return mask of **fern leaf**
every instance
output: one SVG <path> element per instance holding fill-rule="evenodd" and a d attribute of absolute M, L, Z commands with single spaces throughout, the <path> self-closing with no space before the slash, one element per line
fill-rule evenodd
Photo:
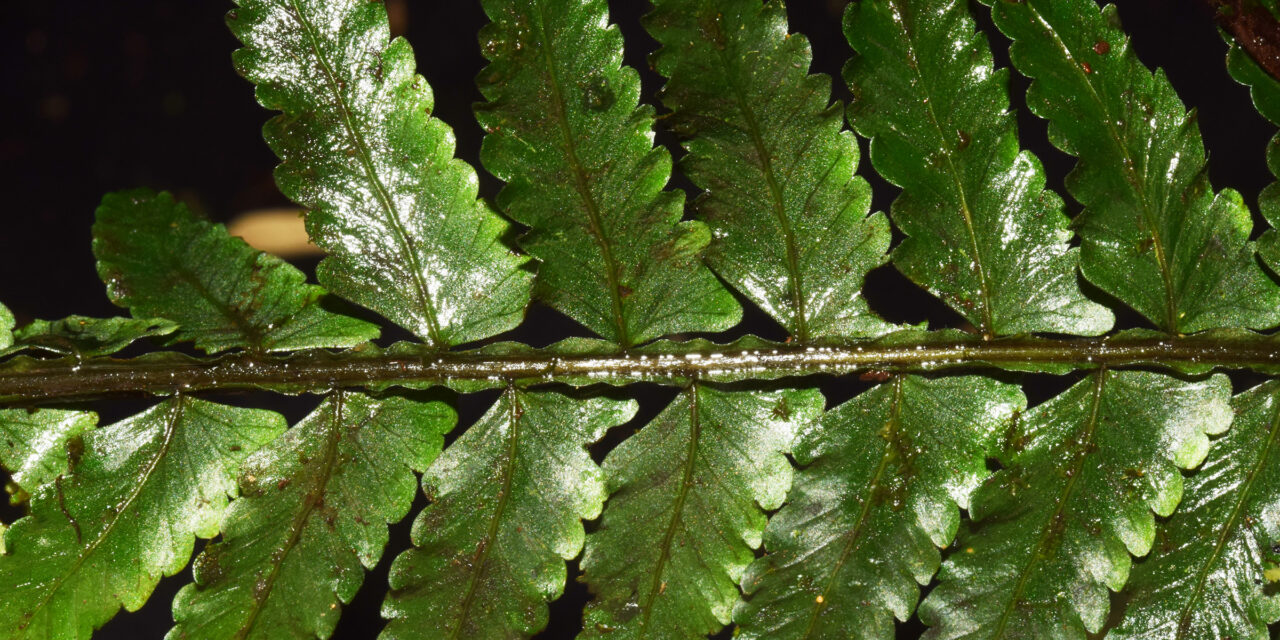
<path fill-rule="evenodd" d="M 794 446 L 795 459 L 801 466 L 786 507 L 771 518 L 764 539 L 768 555 L 752 564 L 742 581 L 748 599 L 737 609 L 738 639 L 794 639 L 845 638 L 856 628 L 859 638 L 894 638 L 893 618 L 908 620 L 919 598 L 919 584 L 928 584 L 942 559 L 938 547 L 946 547 L 954 537 L 961 518 L 957 506 L 968 507 L 968 496 L 988 474 L 985 461 L 1026 401 L 1017 387 L 981 377 L 956 377 L 931 380 L 909 375 L 867 391 L 824 415 L 820 423 L 800 434 Z"/>
<path fill-rule="evenodd" d="M 850 121 L 860 134 L 871 139 L 871 160 L 883 177 L 904 188 L 892 207 L 892 220 L 907 237 L 893 250 L 893 264 L 907 277 L 938 296 L 986 336 L 1039 332 L 1098 335 L 1113 326 L 1112 313 L 1085 298 L 1077 282 L 1078 251 L 1067 247 L 1070 237 L 1061 199 L 1044 187 L 1044 173 L 1036 156 L 1019 150 L 1014 115 L 1008 110 L 1008 70 L 994 70 L 989 46 L 975 28 L 963 0 L 880 0 L 849 5 L 844 32 L 858 55 L 847 65 L 845 76 L 857 95 L 849 111 Z"/>
<path fill-rule="evenodd" d="M 199 348 L 212 352 L 241 347 L 256 351 L 355 346 L 378 336 L 376 325 L 325 310 L 323 303 L 324 289 L 306 283 L 303 273 L 280 259 L 255 250 L 227 233 L 224 227 L 198 218 L 168 194 L 137 190 L 106 195 L 98 209 L 94 229 L 94 251 L 100 276 L 107 285 L 110 299 L 140 318 L 164 317 L 179 324 L 174 340 L 193 340 Z"/>
<path fill-rule="evenodd" d="M 762 5 L 760 0 L 661 0 L 647 19 L 646 28 L 663 45 L 651 61 L 657 71 L 669 77 L 662 99 L 674 112 L 663 121 L 683 139 L 689 154 L 681 163 L 681 170 L 705 192 L 697 201 L 698 216 L 711 228 L 713 239 L 705 258 L 714 271 L 777 320 L 801 343 L 811 338 L 875 336 L 892 329 L 870 310 L 860 291 L 865 273 L 885 262 L 890 237 L 888 223 L 882 213 L 868 217 L 871 195 L 866 180 L 854 175 L 860 153 L 852 133 L 844 131 L 841 104 L 829 105 L 830 78 L 806 73 L 812 58 L 806 37 L 787 33 L 786 12 L 780 1 Z"/>
<path fill-rule="evenodd" d="M 176 397 L 122 422 L 83 434 L 83 453 L 73 460 L 70 473 L 40 487 L 31 499 L 31 515 L 16 521 L 4 535 L 5 555 L 0 556 L 0 637 L 51 640 L 84 640 L 123 606 L 132 612 L 142 606 L 161 577 L 178 573 L 190 559 L 195 537 L 215 536 L 229 496 L 235 493 L 235 475 L 241 460 L 285 430 L 283 418 L 274 412 L 229 407 L 186 397 Z"/>
<path fill-rule="evenodd" d="M 971 524 L 964 528 L 941 571 L 940 582 L 920 606 L 920 619 L 931 628 L 925 638 L 1080 638 L 1100 630 L 1107 616 L 1109 592 L 1124 587 L 1132 555 L 1146 555 L 1156 534 L 1153 512 L 1165 517 L 1175 509 L 1182 494 L 1182 478 L 1177 468 L 1193 468 L 1204 458 L 1208 448 L 1207 434 L 1225 431 L 1232 421 L 1227 377 L 1218 374 L 1199 382 L 1185 382 L 1153 372 L 1099 370 L 1053 399 L 1028 411 L 1009 433 L 1001 469 L 975 492 L 970 508 Z"/>
<path fill-rule="evenodd" d="M 92 430 L 98 421 L 95 413 L 84 411 L 46 409 L 34 411 L 23 409 L 0 410 L 0 466 L 9 472 L 11 481 L 19 490 L 11 490 L 10 502 L 14 504 L 25 502 L 37 488 L 68 472 L 73 461 L 79 458 L 83 449 L 82 435 Z"/>
<path fill-rule="evenodd" d="M 1100 10 L 1092 0 L 1006 2 L 982 1 L 992 5 L 995 24 L 1013 40 L 1010 56 L 1019 71 L 1035 79 L 1026 95 L 1029 108 L 1050 121 L 1050 141 L 1081 160 L 1066 180 L 1069 192 L 1086 207 L 1077 221 L 1082 242 L 1081 267 L 1086 278 L 1172 334 L 1223 327 L 1267 328 L 1280 323 L 1280 290 L 1257 265 L 1249 235 L 1252 223 L 1238 193 L 1228 189 L 1214 196 L 1207 176 L 1204 150 L 1194 113 L 1189 114 L 1162 72 L 1150 73 L 1131 50 L 1112 5 Z"/>
<path fill-rule="evenodd" d="M 482 49 L 491 63 L 479 76 L 480 89 L 488 102 L 477 106 L 477 117 L 487 132 L 480 156 L 486 168 L 508 183 L 497 198 L 500 205 L 512 218 L 533 228 L 521 240 L 521 247 L 540 260 L 535 296 L 601 336 L 626 348 L 674 332 L 723 330 L 737 323 L 742 309 L 699 259 L 711 236 L 703 223 L 682 222 L 683 193 L 663 190 L 671 174 L 671 157 L 664 148 L 653 148 L 653 108 L 637 106 L 641 83 L 635 71 L 621 66 L 623 38 L 616 27 L 609 27 L 606 0 L 563 2 L 556 0 L 481 0 L 493 23 L 481 30 Z"/>
<path fill-rule="evenodd" d="M 15 344 L 7 350 L 0 349 L 0 355 L 26 350 L 36 350 L 59 354 L 87 357 L 109 355 L 121 350 L 138 340 L 145 338 L 167 336 L 178 329 L 178 325 L 168 320 L 158 318 L 146 319 L 114 317 L 110 318 L 93 318 L 73 315 L 59 320 L 48 321 L 37 319 L 17 330 L 13 335 Z"/>
<path fill-rule="evenodd" d="M 1235 397 L 1232 402 L 1236 417 L 1225 437 L 1215 441 L 1203 466 L 1186 481 L 1182 505 L 1160 529 L 1151 556 L 1136 563 L 1127 588 L 1120 598 L 1125 604 L 1122 622 L 1106 637 L 1118 640 L 1142 638 L 1175 638 L 1179 640 L 1268 639 L 1267 624 L 1280 621 L 1280 598 L 1273 586 L 1280 576 L 1280 485 L 1280 386 L 1274 380 Z"/>
<path fill-rule="evenodd" d="M 582 563 L 584 578 L 595 598 L 586 607 L 583 638 L 649 638 L 667 640 L 704 637 L 728 624 L 739 595 L 737 584 L 760 544 L 766 521 L 764 510 L 779 508 L 791 483 L 792 469 L 785 455 L 796 432 L 820 416 L 823 396 L 813 390 L 789 390 L 774 392 L 726 392 L 695 382 L 649 424 L 608 454 L 603 464 L 611 494 L 599 530 L 588 536 Z"/>
<path fill-rule="evenodd" d="M 547 603 L 561 595 L 566 577 L 565 562 L 580 552 L 584 535 L 581 520 L 598 516 L 606 494 L 602 474 L 584 448 L 601 437 L 606 430 L 633 417 L 637 404 L 600 398 L 581 400 L 554 393 L 531 393 L 509 388 L 494 407 L 445 451 L 426 472 L 422 485 L 431 503 L 416 519 L 412 533 L 415 547 L 395 559 L 390 575 L 391 591 L 382 612 L 390 620 L 381 637 L 387 639 L 526 638 L 546 626 Z"/>
<path fill-rule="evenodd" d="M 0 303 L 0 349 L 8 348 L 13 342 L 12 331 L 15 325 L 15 321 L 13 316 L 9 309 Z"/>
<path fill-rule="evenodd" d="M 242 497 L 234 502 L 224 517 L 220 541 L 209 546 L 194 562 L 195 583 L 184 587 L 174 601 L 175 628 L 167 636 L 170 640 L 235 638 L 294 639 L 330 638 L 338 620 L 341 604 L 349 603 L 363 580 L 363 571 L 376 565 L 388 538 L 387 525 L 405 517 L 417 490 L 415 471 L 424 471 L 440 450 L 444 433 L 452 428 L 457 416 L 445 404 L 397 397 L 376 400 L 360 394 L 336 393 L 300 423 L 246 461 L 239 480 Z"/>
<path fill-rule="evenodd" d="M 405 39 L 390 40 L 384 5 L 366 0 L 237 0 L 238 8 L 227 15 L 232 32 L 246 45 L 233 56 L 239 70 L 257 85 L 257 98 L 265 108 L 282 111 L 263 130 L 267 141 L 283 161 L 276 174 L 280 190 L 307 209 L 307 229 L 313 241 L 330 254 L 317 267 L 319 282 L 332 292 L 379 313 L 438 348 L 482 339 L 512 328 L 522 320 L 532 276 L 501 241 L 509 226 L 476 197 L 477 181 L 473 168 L 453 158 L 453 133 L 443 122 L 429 117 L 434 102 L 427 83 L 414 72 L 414 55 Z"/>

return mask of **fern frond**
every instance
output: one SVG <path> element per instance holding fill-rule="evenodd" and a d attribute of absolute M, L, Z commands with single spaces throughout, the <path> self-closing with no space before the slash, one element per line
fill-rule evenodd
<path fill-rule="evenodd" d="M 739 322 L 742 309 L 700 260 L 711 234 L 704 223 L 679 221 L 683 213 L 683 192 L 662 190 L 671 175 L 671 157 L 664 148 L 653 148 L 654 109 L 638 106 L 640 84 L 636 71 L 622 66 L 622 37 L 616 27 L 609 27 L 606 1 L 567 2 L 555 0 L 481 0 L 492 22 L 481 31 L 482 50 L 491 63 L 477 79 L 486 101 L 476 107 L 476 116 L 487 132 L 480 156 L 486 168 L 508 183 L 497 202 L 514 219 L 532 227 L 519 244 L 540 261 L 535 293 L 539 299 L 624 349 L 675 332 L 724 330 Z"/>
<path fill-rule="evenodd" d="M 1120 596 L 1123 617 L 1107 639 L 1175 638 L 1179 640 L 1268 639 L 1267 625 L 1280 621 L 1280 596 L 1274 588 L 1280 577 L 1280 519 L 1280 428 L 1280 384 L 1272 380 L 1233 398 L 1232 405 L 1236 418 L 1227 434 L 1214 442 L 1202 467 L 1186 480 L 1181 507 L 1159 528 L 1152 554 L 1135 564 L 1128 586 Z"/>
<path fill-rule="evenodd" d="M 97 415 L 88 411 L 44 409 L 32 412 L 25 409 L 0 410 L 0 466 L 9 471 L 10 479 L 18 491 L 10 489 L 10 504 L 24 503 L 37 488 L 67 473 L 72 463 L 82 455 L 83 449 L 82 435 L 94 429 L 97 423 Z"/>
<path fill-rule="evenodd" d="M 241 639 L 330 638 L 344 604 L 349 603 L 362 583 L 364 571 L 376 565 L 388 540 L 387 525 L 405 517 L 418 487 L 413 471 L 424 471 L 441 449 L 444 434 L 455 425 L 456 413 L 443 403 L 408 397 L 371 398 L 362 394 L 337 392 L 283 436 L 245 461 L 240 476 L 240 496 L 224 515 L 220 540 L 208 546 L 194 563 L 195 582 L 183 588 L 174 600 L 175 627 L 167 637 L 171 640 L 237 638 Z"/>
<path fill-rule="evenodd" d="M 305 284 L 305 274 L 278 258 L 252 249 L 243 240 L 230 236 L 223 226 L 200 219 L 166 193 L 137 190 L 106 195 L 97 211 L 93 245 L 99 273 L 113 302 L 130 310 L 138 318 L 164 317 L 180 325 L 173 340 L 193 340 L 198 347 L 212 353 L 234 348 L 265 351 L 354 346 L 379 336 L 374 324 L 325 310 L 323 288 Z"/>
<path fill-rule="evenodd" d="M 0 637 L 52 640 L 85 640 L 122 607 L 133 612 L 145 603 L 161 577 L 176 574 L 188 563 L 196 537 L 214 537 L 230 497 L 236 493 L 236 472 L 242 460 L 285 430 L 284 418 L 274 412 L 230 407 L 179 395 L 120 423 L 83 434 L 83 447 L 71 456 L 68 475 L 60 476 L 38 488 L 31 499 L 30 515 L 15 522 L 4 535 L 5 555 L 0 557 Z"/>
<path fill-rule="evenodd" d="M 866 273 L 885 261 L 890 237 L 888 223 L 882 213 L 868 217 L 871 195 L 867 181 L 855 175 L 859 152 L 853 134 L 843 130 L 842 103 L 830 104 L 830 78 L 806 73 L 812 56 L 805 36 L 788 33 L 786 13 L 781 1 L 762 5 L 760 0 L 659 0 L 644 25 L 663 47 L 650 60 L 656 70 L 669 78 L 661 98 L 673 111 L 663 123 L 682 137 L 689 155 L 679 163 L 681 170 L 705 192 L 696 202 L 698 216 L 710 227 L 713 238 L 705 259 L 715 272 L 777 320 L 798 340 L 881 335 L 892 328 L 870 310 L 860 290 Z"/>
<path fill-rule="evenodd" d="M 871 141 L 871 160 L 879 173 L 904 189 L 892 207 L 892 222 L 908 236 L 893 250 L 893 264 L 914 282 L 936 294 L 986 336 L 1039 332 L 1098 335 L 1112 327 L 1113 314 L 1085 297 L 1077 282 L 1078 250 L 1067 248 L 1070 237 L 1061 199 L 1044 187 L 1044 173 L 1036 156 L 1019 150 L 1014 115 L 1008 110 L 1008 70 L 995 70 L 984 36 L 976 32 L 964 0 L 876 0 L 850 4 L 845 17 L 845 35 L 859 55 L 848 64 L 844 75 L 857 96 L 849 110 L 850 123 Z"/>
<path fill-rule="evenodd" d="M 820 423 L 801 432 L 792 448 L 800 468 L 786 506 L 770 519 L 764 538 L 767 555 L 753 563 L 742 580 L 747 599 L 735 612 L 739 638 L 774 640 L 844 638 L 854 629 L 863 639 L 894 638 L 893 618 L 908 620 L 919 598 L 919 585 L 928 584 L 942 559 L 938 548 L 949 546 L 961 521 L 958 507 L 968 507 L 969 495 L 989 473 L 985 462 L 1026 402 L 1018 387 L 979 377 L 967 376 L 933 380 L 912 376 L 898 376 L 825 414 Z"/>
<path fill-rule="evenodd" d="M 930 639 L 1079 638 L 1100 631 L 1108 615 L 1109 592 L 1123 588 L 1131 565 L 1130 555 L 1146 555 L 1155 537 L 1155 515 L 1168 516 L 1182 496 L 1182 477 L 1177 469 L 1197 467 L 1210 447 L 1206 435 L 1223 432 L 1231 425 L 1230 385 L 1225 376 L 1216 375 L 1199 382 L 1187 382 L 1151 372 L 1102 370 L 1090 375 L 1060 395 L 1027 411 L 1008 433 L 1000 463 L 1004 466 L 974 493 L 969 511 L 972 522 L 962 530 L 939 575 L 940 583 L 920 605 L 919 618 L 932 627 L 925 636 Z"/>
<path fill-rule="evenodd" d="M 1100 10 L 1092 0 L 1032 0 L 1017 2 L 982 1 L 992 5 L 995 24 L 1014 41 L 1010 52 L 1015 68 L 1034 79 L 1026 97 L 1031 110 L 1050 121 L 1050 141 L 1080 161 L 1067 179 L 1067 190 L 1086 207 L 1077 221 L 1082 242 L 1081 267 L 1086 278 L 1172 334 L 1227 327 L 1268 328 L 1280 323 L 1280 288 L 1258 267 L 1249 238 L 1252 223 L 1238 193 L 1228 189 L 1214 195 L 1206 171 L 1204 150 L 1194 113 L 1188 114 L 1163 72 L 1149 73 L 1130 48 L 1127 37 L 1119 28 L 1114 5 Z"/>
<path fill-rule="evenodd" d="M 429 117 L 433 103 L 427 82 L 415 74 L 412 49 L 404 39 L 390 40 L 384 6 L 367 0 L 237 0 L 238 8 L 228 14 L 228 25 L 245 46 L 233 55 L 239 70 L 257 85 L 257 98 L 264 107 L 284 112 L 267 123 L 263 135 L 283 161 L 276 174 L 280 191 L 307 209 L 307 229 L 312 241 L 329 253 L 316 269 L 320 283 L 333 293 L 371 309 L 415 333 L 432 347 L 443 348 L 492 336 L 519 324 L 528 301 L 531 274 L 523 267 L 525 259 L 512 255 L 501 239 L 509 226 L 476 197 L 477 181 L 473 168 L 453 158 L 454 139 L 448 125 Z"/>
<path fill-rule="evenodd" d="M 610 492 L 599 530 L 588 536 L 582 561 L 583 579 L 594 595 L 585 612 L 583 638 L 701 638 L 728 625 L 739 596 L 737 584 L 760 544 L 766 521 L 764 511 L 779 508 L 791 483 L 792 469 L 785 456 L 797 431 L 819 418 L 823 399 L 817 391 L 792 389 L 774 392 L 732 392 L 695 382 L 680 394 L 657 418 L 608 454 L 603 464 Z"/>
<path fill-rule="evenodd" d="M 547 603 L 561 596 L 566 577 L 565 562 L 581 552 L 584 533 L 581 520 L 597 517 L 605 498 L 603 474 L 584 449 L 611 428 L 632 418 L 637 403 L 600 398 L 580 399 L 555 393 L 530 392 L 508 388 L 489 412 L 451 444 L 424 474 L 423 489 L 432 503 L 415 519 L 412 536 L 415 547 L 397 557 L 391 568 L 390 591 L 382 612 L 389 621 L 381 637 L 385 640 L 452 640 L 477 637 L 521 638 L 531 636 L 547 624 Z"/>

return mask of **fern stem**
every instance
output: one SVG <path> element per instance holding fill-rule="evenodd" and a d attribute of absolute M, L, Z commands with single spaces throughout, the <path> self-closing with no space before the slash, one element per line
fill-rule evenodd
<path fill-rule="evenodd" d="M 961 368 L 972 370 L 1008 369 L 1059 372 L 1107 367 L 1140 367 L 1198 373 L 1214 368 L 1280 372 L 1280 341 L 1254 334 L 1158 338 L 1147 335 L 1093 339 L 1010 338 L 984 342 L 977 338 L 917 336 L 910 340 L 852 342 L 838 346 L 816 347 L 767 344 L 752 348 L 714 345 L 706 342 L 666 343 L 662 354 L 565 355 L 548 349 L 515 355 L 493 355 L 476 352 L 433 352 L 402 347 L 386 351 L 370 348 L 342 353 L 307 351 L 285 356 L 242 354 L 197 358 L 174 353 L 161 353 L 129 359 L 71 357 L 47 360 L 19 357 L 0 364 L 0 406 L 80 400 L 122 394 L 168 394 L 197 391 L 263 389 L 302 393 L 348 388 L 451 386 L 466 390 L 482 386 L 547 383 L 623 385 L 641 381 L 681 385 L 696 377 L 712 382 L 868 371 L 930 371 Z"/>

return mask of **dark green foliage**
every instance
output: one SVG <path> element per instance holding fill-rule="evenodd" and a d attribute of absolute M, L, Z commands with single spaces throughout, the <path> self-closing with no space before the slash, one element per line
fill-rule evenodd
<path fill-rule="evenodd" d="M 1194 113 L 1188 114 L 1161 70 L 1153 74 L 1138 61 L 1118 25 L 1114 5 L 1100 11 L 1092 0 L 1028 0 L 1024 3 L 989 0 L 996 25 L 1014 41 L 1010 54 L 1018 70 L 1034 79 L 1026 99 L 1031 110 L 1050 121 L 1050 139 L 1055 145 L 1081 160 L 1067 179 L 1067 190 L 1086 207 L 1077 221 L 1082 242 L 1081 267 L 1085 277 L 1170 333 L 1187 333 L 1221 327 L 1269 328 L 1280 322 L 1280 289 L 1257 265 L 1249 238 L 1252 223 L 1238 193 L 1228 189 L 1214 195 L 1206 172 L 1205 155 Z"/>
<path fill-rule="evenodd" d="M 919 584 L 928 584 L 940 562 L 939 548 L 950 545 L 960 521 L 958 506 L 968 508 L 970 494 L 989 473 L 985 463 L 1026 402 L 1018 388 L 976 376 L 931 380 L 910 376 L 895 378 L 826 413 L 821 422 L 799 433 L 792 455 L 802 467 L 785 507 L 771 519 L 764 540 L 768 554 L 753 564 L 742 580 L 747 599 L 734 614 L 743 638 L 842 638 L 853 628 L 866 638 L 893 638 L 893 618 L 908 620 L 919 596 Z"/>
<path fill-rule="evenodd" d="M 878 172 L 904 189 L 892 209 L 894 223 L 908 236 L 894 251 L 894 265 L 907 276 L 945 301 L 985 336 L 1043 332 L 1097 335 L 1112 327 L 1112 315 L 1103 307 L 1086 299 L 1077 284 L 1077 251 L 1066 247 L 1070 234 L 1059 196 L 1044 189 L 1044 176 L 1036 157 L 1019 151 L 1013 114 L 1008 111 L 1008 70 L 995 70 L 983 35 L 975 32 L 964 0 L 865 0 L 850 7 L 845 20 L 846 34 L 859 54 L 846 68 L 845 77 L 858 97 L 850 108 L 850 121 L 859 133 L 871 139 L 871 156 Z"/>
<path fill-rule="evenodd" d="M 107 195 L 97 212 L 93 249 L 110 298 L 134 317 L 16 321 L 0 305 L 0 464 L 17 521 L 0 525 L 0 639 L 85 640 L 120 610 L 141 608 L 161 578 L 183 571 L 199 538 L 209 538 L 172 605 L 171 639 L 328 638 L 379 559 L 390 564 L 389 590 L 375 592 L 387 625 L 356 632 L 385 640 L 524 639 L 540 632 L 571 577 L 588 590 L 580 638 L 677 640 L 724 632 L 746 639 L 886 639 L 915 614 L 930 638 L 1265 638 L 1280 613 L 1280 383 L 1220 372 L 1280 373 L 1280 318 L 1280 234 L 1254 231 L 1241 196 L 1211 188 L 1198 127 L 1161 72 L 1141 66 L 1109 8 L 1084 0 L 987 0 L 1054 144 L 1079 160 L 1065 184 L 1085 210 L 1070 220 L 1036 157 L 1021 149 L 1004 70 L 961 0 L 856 0 L 841 25 L 856 54 L 843 73 L 854 102 L 830 101 L 832 79 L 810 71 L 810 41 L 790 32 L 781 0 L 657 0 L 642 25 L 661 46 L 649 62 L 664 81 L 661 115 L 648 103 L 604 0 L 474 0 L 493 21 L 480 32 L 484 167 L 505 183 L 493 206 L 477 198 L 477 171 L 459 160 L 406 40 L 391 38 L 384 5 L 366 0 L 236 0 L 227 22 L 243 44 L 233 61 L 273 115 L 263 134 L 280 157 L 277 185 L 304 208 L 310 238 L 325 251 L 314 286 L 297 267 L 252 248 L 165 194 L 140 189 Z M 885 262 L 960 315 L 949 328 L 895 327 L 890 299 L 868 301 L 862 287 Z M 313 411 L 290 429 L 277 412 L 211 403 L 193 394 L 221 390 L 318 394 Z M 533 299 L 597 334 L 537 348 L 498 335 L 520 325 Z M 1226 63 L 1266 118 L 1280 125 L 1280 84 L 1234 45 Z M 784 344 L 735 333 L 728 345 L 686 335 L 731 329 L 744 313 L 732 290 L 787 331 Z M 853 130 L 870 139 L 871 168 L 902 190 L 887 214 L 872 211 Z M 96 402 L 119 393 L 155 394 L 153 407 L 99 429 Z M 702 191 L 688 208 L 654 128 L 671 131 L 686 151 L 678 170 Z M 441 450 L 470 394 L 484 389 L 498 399 Z M 1061 377 L 1059 393 L 1027 408 L 1026 372 Z M 666 409 L 631 400 L 633 381 L 670 386 Z M 1264 220 L 1280 226 L 1280 181 L 1259 197 Z M 426 502 L 399 548 L 387 548 L 415 498 Z M 1126 304 L 1155 327 L 1112 331 Z M 393 322 L 417 340 L 372 343 Z M 1265 160 L 1280 176 L 1280 143 L 1272 141 Z"/>
<path fill-rule="evenodd" d="M 879 335 L 891 328 L 871 313 L 861 292 L 864 273 L 884 262 L 890 235 L 884 215 L 867 216 L 871 194 L 866 181 L 854 175 L 859 158 L 853 134 L 844 130 L 839 104 L 829 104 L 830 78 L 806 73 L 811 57 L 805 37 L 786 33 L 786 14 L 780 2 L 762 6 L 758 0 L 658 1 L 645 26 L 663 46 L 652 60 L 656 71 L 670 78 L 661 97 L 674 112 L 664 123 L 684 138 L 689 154 L 679 168 L 706 191 L 695 204 L 699 216 L 711 230 L 713 239 L 705 260 L 717 273 L 783 325 L 798 340 Z"/>
<path fill-rule="evenodd" d="M 480 0 L 493 22 L 480 32 L 482 51 L 491 62 L 477 79 L 487 102 L 477 106 L 477 117 L 487 132 L 481 156 L 486 168 L 508 182 L 496 201 L 512 219 L 532 227 L 519 244 L 539 261 L 536 297 L 608 340 L 627 348 L 675 332 L 723 330 L 737 324 L 741 308 L 699 259 L 712 234 L 704 223 L 680 222 L 684 201 L 681 192 L 663 190 L 672 170 L 669 152 L 652 144 L 653 108 L 638 105 L 640 84 L 636 71 L 621 66 L 622 36 L 616 28 L 607 26 L 607 3 L 603 0 Z"/>

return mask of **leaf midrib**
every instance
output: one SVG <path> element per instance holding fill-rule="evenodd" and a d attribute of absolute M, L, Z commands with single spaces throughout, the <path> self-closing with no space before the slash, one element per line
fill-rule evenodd
<path fill-rule="evenodd" d="M 1235 531 L 1254 483 L 1280 442 L 1280 404 L 1277 404 L 1273 414 L 1266 443 L 1262 448 L 1257 460 L 1251 469 L 1243 485 L 1234 491 L 1237 498 L 1230 515 L 1222 527 L 1212 552 L 1198 572 L 1194 589 L 1181 610 L 1175 638 L 1180 640 L 1186 636 L 1190 626 L 1190 620 L 1196 604 L 1206 588 L 1210 569 L 1217 561 L 1231 536 Z"/>
<path fill-rule="evenodd" d="M 408 232 L 401 224 L 387 189 L 378 176 L 367 143 L 354 124 L 351 109 L 344 97 L 337 77 L 322 50 L 320 39 L 311 23 L 300 9 L 296 0 L 287 0 L 309 41 L 316 59 L 324 73 L 326 83 L 332 91 L 334 102 L 341 114 L 343 125 L 356 148 L 356 155 L 363 168 L 386 220 L 410 267 L 410 275 L 419 299 L 420 308 L 428 325 L 428 339 L 431 346 L 439 348 L 449 346 L 442 337 L 431 295 L 422 275 L 423 269 Z"/>
<path fill-rule="evenodd" d="M 554 44 L 547 32 L 546 26 L 545 3 L 539 3 L 537 9 L 537 26 L 540 38 L 539 47 L 542 52 L 550 87 L 550 101 L 556 125 L 564 139 L 564 149 L 574 180 L 574 186 L 583 204 L 587 217 L 590 234 L 600 248 L 602 259 L 605 263 L 605 272 L 617 336 L 616 340 L 624 348 L 632 347 L 623 307 L 618 263 L 614 256 L 610 242 L 605 233 L 601 211 L 589 184 L 587 172 L 578 155 L 574 135 L 568 119 L 567 109 L 556 68 L 554 53 Z"/>
<path fill-rule="evenodd" d="M 694 382 L 689 388 L 690 406 L 690 428 L 685 460 L 681 481 L 672 508 L 672 514 L 659 546 L 659 555 L 651 575 L 650 585 L 641 608 L 643 614 L 639 626 L 639 638 L 647 637 L 646 628 L 652 616 L 655 601 L 661 590 L 662 577 L 670 557 L 671 546 L 682 521 L 684 504 L 692 487 L 701 433 L 701 423 L 699 409 L 698 383 Z"/>
<path fill-rule="evenodd" d="M 857 546 L 864 528 L 870 515 L 875 492 L 895 455 L 894 439 L 898 437 L 900 426 L 902 394 L 902 375 L 894 377 L 892 402 L 886 426 L 890 436 L 885 445 L 885 450 L 872 477 L 866 486 L 862 507 L 839 558 L 831 568 L 830 575 L 826 585 L 820 595 L 821 601 L 816 600 L 810 610 L 810 616 L 804 632 L 800 640 L 811 638 L 817 627 L 818 616 L 831 601 L 830 596 L 840 572 Z"/>
<path fill-rule="evenodd" d="M 247 619 L 237 631 L 234 637 L 238 639 L 247 638 L 254 629 L 278 578 L 285 561 L 297 546 L 320 497 L 325 491 L 333 472 L 341 440 L 342 428 L 346 399 L 345 392 L 336 392 L 334 396 L 334 413 L 327 439 L 322 473 L 313 477 L 312 487 L 302 497 L 302 508 L 296 512 L 289 525 L 287 540 L 276 549 L 284 553 L 270 555 L 270 572 L 265 580 L 265 588 L 251 590 L 254 600 L 254 604 Z"/>
<path fill-rule="evenodd" d="M 1177 311 L 1177 302 L 1174 296 L 1174 289 L 1171 270 L 1168 263 L 1163 240 L 1153 216 L 1143 182 L 1134 169 L 1135 163 L 1128 149 L 1116 128 L 1109 108 L 1099 95 L 1080 64 L 1052 26 L 1031 3 L 1027 1 L 1026 6 L 1060 50 L 1075 74 L 1080 78 L 1088 89 L 1089 94 L 1104 112 L 1103 125 L 1123 159 L 1121 163 L 1123 171 L 1131 178 L 1127 182 L 1133 187 L 1140 202 L 1142 216 L 1152 240 L 1152 248 L 1155 254 L 1164 287 L 1166 320 L 1165 332 L 1179 334 Z"/>
<path fill-rule="evenodd" d="M 1084 462 L 1088 455 L 1082 454 L 1075 456 L 1068 480 L 1060 492 L 1053 512 L 1031 552 L 1029 558 L 1011 592 L 1008 602 L 997 623 L 991 638 L 1001 638 L 1018 604 L 1035 567 L 1041 559 L 1042 550 L 1046 547 L 1055 535 L 1053 523 L 1063 516 L 1069 498 L 1082 474 Z M 1105 367 L 1094 374 L 1095 379 L 1089 415 L 1086 422 L 1085 438 L 1076 444 L 1077 447 L 1087 447 L 1093 442 L 1100 419 L 1100 408 L 1103 389 L 1108 372 Z"/>
<path fill-rule="evenodd" d="M 484 537 L 479 543 L 481 547 L 475 555 L 470 566 L 472 570 L 467 584 L 467 588 L 459 608 L 456 625 L 448 634 L 449 640 L 458 640 L 462 633 L 479 589 L 480 578 L 485 570 L 488 556 L 494 545 L 506 507 L 510 499 L 517 456 L 520 431 L 520 423 L 523 413 L 515 387 L 508 387 L 506 392 L 509 404 L 508 418 L 509 432 L 502 463 L 502 475 L 497 503 Z"/>
<path fill-rule="evenodd" d="M 743 117 L 769 191 L 771 209 L 783 235 L 786 254 L 786 265 L 790 278 L 789 291 L 795 311 L 795 339 L 802 344 L 810 339 L 802 275 L 799 265 L 799 253 L 794 232 L 786 208 L 782 189 L 778 182 L 769 151 L 764 142 L 758 121 L 747 100 L 737 74 L 740 69 L 735 58 L 727 54 L 727 49 L 713 46 L 724 68 L 730 71 L 725 75 L 732 90 L 735 101 Z M 713 23 L 718 32 L 719 26 L 718 20 Z"/>
<path fill-rule="evenodd" d="M 968 238 L 979 282 L 979 291 L 982 303 L 980 328 L 985 338 L 990 339 L 995 335 L 992 312 L 991 294 L 984 261 L 975 230 L 972 211 L 965 188 L 955 164 L 948 140 L 944 132 L 927 89 L 929 85 L 919 69 L 919 58 L 910 27 L 899 2 L 892 0 L 888 2 L 893 14 L 894 21 L 901 27 L 909 58 L 908 65 L 925 95 L 924 102 L 931 123 L 936 132 L 948 169 L 947 173 L 954 185 L 959 199 L 960 209 Z"/>
<path fill-rule="evenodd" d="M 172 443 L 177 424 L 182 418 L 185 412 L 186 396 L 179 395 L 174 400 L 174 405 L 168 416 L 160 448 L 153 457 L 131 492 L 93 542 L 83 548 L 70 568 L 54 581 L 44 597 L 27 615 L 28 622 L 49 603 L 62 586 L 72 575 L 76 574 L 84 563 L 106 539 L 123 518 L 123 514 L 130 509 L 144 490 L 161 461 L 165 459 Z M 25 628 L 25 621 L 20 628 Z"/>

